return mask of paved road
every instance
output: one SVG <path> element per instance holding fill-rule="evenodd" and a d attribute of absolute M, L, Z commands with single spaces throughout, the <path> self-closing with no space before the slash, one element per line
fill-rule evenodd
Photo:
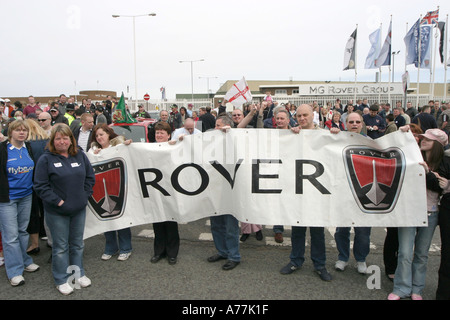
<path fill-rule="evenodd" d="M 307 259 L 303 267 L 290 275 L 280 275 L 279 270 L 289 261 L 290 245 L 290 229 L 285 230 L 285 243 L 278 245 L 273 240 L 273 233 L 270 226 L 263 229 L 264 241 L 257 241 L 253 234 L 241 247 L 242 263 L 232 271 L 224 271 L 220 268 L 223 262 L 209 263 L 205 259 L 216 252 L 211 238 L 208 218 L 180 225 L 181 246 L 177 264 L 172 266 L 163 260 L 156 264 L 149 263 L 153 250 L 153 234 L 151 225 L 133 227 L 133 253 L 128 261 L 120 262 L 113 258 L 108 261 L 100 261 L 104 245 L 104 237 L 100 235 L 85 240 L 85 271 L 92 281 L 92 287 L 77 290 L 70 296 L 62 296 L 55 288 L 53 284 L 50 265 L 47 261 L 51 251 L 41 241 L 41 251 L 33 260 L 42 267 L 37 273 L 25 274 L 26 285 L 12 288 L 6 278 L 4 267 L 0 268 L 0 300 L 175 300 L 182 304 L 173 312 L 180 312 L 185 300 L 193 300 L 199 302 L 203 300 L 229 301 L 244 300 L 266 301 L 301 300 L 385 300 L 392 288 L 392 284 L 384 275 L 382 259 L 382 250 L 385 232 L 383 228 L 374 228 L 372 232 L 371 251 L 366 264 L 380 267 L 379 289 L 369 289 L 367 285 L 368 279 L 374 279 L 376 274 L 361 275 L 351 266 L 344 272 L 335 271 L 333 267 L 337 254 L 333 238 L 333 229 L 327 229 L 326 236 L 327 250 L 327 267 L 333 277 L 332 282 L 324 282 L 314 273 L 312 263 L 309 257 L 309 246 L 307 250 Z M 440 258 L 439 230 L 437 228 L 430 254 L 424 299 L 433 300 L 437 284 L 437 274 Z"/>

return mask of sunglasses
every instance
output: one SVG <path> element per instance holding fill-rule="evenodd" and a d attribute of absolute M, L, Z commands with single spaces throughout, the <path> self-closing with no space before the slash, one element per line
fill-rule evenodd
<path fill-rule="evenodd" d="M 39 119 L 36 121 L 41 122 L 43 122 L 51 119 Z"/>
<path fill-rule="evenodd" d="M 360 121 L 349 121 L 348 120 L 349 124 L 355 124 L 353 123 L 359 124 L 362 122 Z"/>

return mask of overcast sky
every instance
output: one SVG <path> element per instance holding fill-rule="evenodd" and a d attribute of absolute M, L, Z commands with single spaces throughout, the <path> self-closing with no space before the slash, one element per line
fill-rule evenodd
<path fill-rule="evenodd" d="M 131 97 L 135 95 L 133 35 L 133 18 L 112 18 L 112 14 L 129 15 L 156 13 L 154 17 L 136 17 L 137 80 L 138 98 L 149 92 L 152 99 L 161 99 L 160 88 L 165 85 L 168 98 L 174 98 L 176 93 L 191 93 L 191 64 L 178 62 L 205 59 L 194 63 L 194 93 L 206 93 L 208 76 L 210 89 L 214 92 L 227 80 L 283 80 L 354 81 L 354 70 L 343 71 L 344 51 L 347 40 L 358 24 L 357 55 L 358 81 L 374 81 L 376 70 L 364 70 L 364 63 L 371 46 L 367 36 L 382 24 L 382 42 L 386 36 L 391 14 L 393 22 L 392 50 L 402 52 L 395 57 L 395 81 L 400 81 L 405 69 L 405 46 L 403 41 L 407 22 L 410 28 L 420 16 L 440 7 L 440 21 L 444 21 L 450 10 L 450 2 L 414 0 L 405 1 L 317 0 L 229 0 L 225 1 L 207 0 L 126 0 L 38 0 L 10 1 L 0 0 L 0 37 L 1 41 L 0 58 L 0 97 L 33 95 L 37 97 L 46 95 L 73 94 L 82 90 L 110 90 L 127 93 L 127 86 Z M 439 61 L 436 65 L 435 82 L 444 82 L 444 67 Z M 430 70 L 423 70 L 420 75 L 421 83 L 430 81 Z M 411 64 L 408 68 L 412 82 L 417 80 L 417 70 Z M 382 67 L 382 80 L 388 82 L 388 67 Z"/>

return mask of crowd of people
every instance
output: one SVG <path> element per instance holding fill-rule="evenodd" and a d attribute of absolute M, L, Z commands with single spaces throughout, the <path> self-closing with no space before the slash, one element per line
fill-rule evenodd
<path fill-rule="evenodd" d="M 39 237 L 47 239 L 47 243 L 52 249 L 51 259 L 54 282 L 59 292 L 65 295 L 72 293 L 74 286 L 86 287 L 91 285 L 90 279 L 84 274 L 83 259 L 84 242 L 83 237 L 87 203 L 95 182 L 95 175 L 86 153 L 96 154 L 120 144 L 129 145 L 132 141 L 116 134 L 110 127 L 112 110 L 117 102 L 111 97 L 102 103 L 95 103 L 85 99 L 79 107 L 71 98 L 61 95 L 57 101 L 49 102 L 48 106 L 41 107 L 31 95 L 24 109 L 20 102 L 0 101 L 2 132 L 0 136 L 0 264 L 5 266 L 7 276 L 12 286 L 25 284 L 24 272 L 36 272 L 40 267 L 33 262 L 32 256 L 39 253 Z M 302 130 L 326 130 L 338 135 L 342 130 L 357 133 L 374 140 L 395 131 L 412 132 L 422 153 L 426 178 L 428 227 L 387 228 L 383 252 L 386 276 L 393 282 L 393 290 L 387 299 L 394 300 L 405 298 L 421 300 L 425 282 L 428 252 L 435 229 L 439 225 L 441 240 L 441 261 L 436 299 L 450 299 L 450 261 L 449 257 L 450 211 L 450 155 L 448 139 L 450 131 L 450 104 L 431 100 L 428 105 L 415 109 L 409 101 L 404 109 L 399 101 L 394 108 L 388 104 L 369 103 L 367 99 L 341 104 L 340 100 L 321 106 L 317 103 L 295 105 L 291 103 L 280 104 L 269 96 L 262 101 L 245 105 L 227 112 L 226 100 L 215 108 L 208 106 L 195 111 L 192 104 L 160 111 L 158 121 L 150 128 L 149 141 L 153 142 L 174 144 L 185 136 L 213 130 L 227 131 L 233 128 L 264 128 L 289 130 L 296 135 Z M 206 259 L 212 263 L 225 259 L 222 270 L 233 270 L 241 261 L 240 246 L 253 232 L 259 241 L 263 239 L 262 226 L 240 222 L 231 214 L 210 217 L 212 235 L 217 252 Z M 165 257 L 171 265 L 177 263 L 180 241 L 177 222 L 170 221 L 152 224 L 155 232 L 154 253 L 150 261 L 155 264 Z M 100 259 L 108 260 L 117 255 L 117 260 L 126 261 L 132 253 L 131 229 L 127 229 L 105 232 L 105 247 Z M 333 278 L 326 268 L 325 232 L 323 227 L 310 227 L 311 259 L 319 278 L 330 282 Z M 291 237 L 292 248 L 288 263 L 279 270 L 282 275 L 289 275 L 299 269 L 305 261 L 306 227 L 293 226 Z M 353 250 L 357 272 L 367 274 L 366 259 L 370 252 L 371 227 L 355 227 Z M 335 239 L 338 253 L 334 268 L 339 271 L 346 270 L 350 259 L 350 227 L 336 228 Z M 69 283 L 67 269 L 76 265 L 81 275 L 75 284 Z M 284 225 L 273 226 L 275 242 L 283 242 Z M 151 118 L 143 106 L 139 106 L 137 111 L 131 115 L 136 118 Z"/>

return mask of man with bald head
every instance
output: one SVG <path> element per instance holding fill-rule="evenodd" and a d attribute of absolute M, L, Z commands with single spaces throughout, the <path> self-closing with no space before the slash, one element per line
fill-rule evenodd
<path fill-rule="evenodd" d="M 325 238 L 324 227 L 310 227 L 311 245 L 311 258 L 313 262 L 315 270 L 323 281 L 331 281 L 332 277 L 325 268 L 326 258 Z M 280 270 L 280 273 L 286 275 L 292 273 L 302 266 L 304 262 L 306 234 L 306 227 L 292 226 L 292 232 L 291 239 L 292 247 L 290 257 L 290 262 Z M 296 117 L 299 126 L 291 129 L 294 133 L 298 133 L 302 130 L 320 130 L 319 126 L 313 122 L 314 117 L 312 107 L 307 104 L 302 104 L 297 108 Z"/>
<path fill-rule="evenodd" d="M 51 121 L 52 123 L 52 118 L 50 114 L 47 112 L 43 112 L 39 114 L 38 119 L 39 124 L 47 133 L 49 137 L 51 132 L 52 126 Z"/>
<path fill-rule="evenodd" d="M 363 121 L 362 116 L 358 113 L 354 112 L 356 113 L 353 113 L 349 114 L 346 120 L 346 125 L 347 131 L 355 133 L 361 133 L 363 126 Z"/>
<path fill-rule="evenodd" d="M 178 139 L 182 140 L 184 136 L 188 135 L 199 134 L 197 133 L 202 133 L 201 131 L 195 128 L 195 123 L 193 119 L 188 117 L 185 121 L 184 126 L 181 128 L 176 129 L 172 134 L 172 140 L 178 140 Z"/>

